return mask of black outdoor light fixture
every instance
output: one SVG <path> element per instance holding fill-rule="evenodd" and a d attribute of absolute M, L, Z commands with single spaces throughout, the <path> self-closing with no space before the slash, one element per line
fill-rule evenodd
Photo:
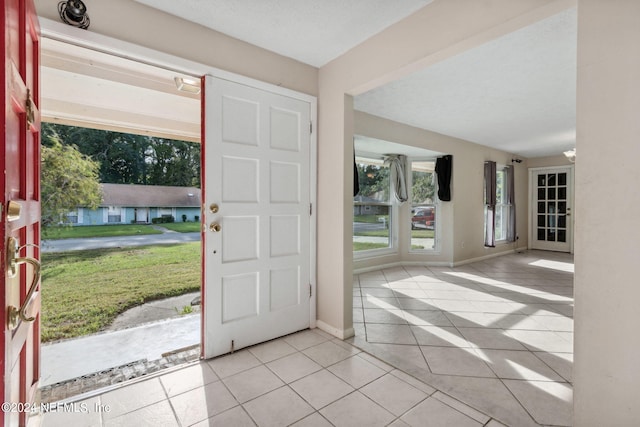
<path fill-rule="evenodd" d="M 87 29 L 89 27 L 90 21 L 85 4 L 80 0 L 68 0 L 58 2 L 58 9 L 61 20 L 67 24 L 76 27 L 83 29 Z"/>

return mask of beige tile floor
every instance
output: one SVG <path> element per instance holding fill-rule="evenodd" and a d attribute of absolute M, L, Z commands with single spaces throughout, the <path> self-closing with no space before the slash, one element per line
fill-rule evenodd
<path fill-rule="evenodd" d="M 79 399 L 41 417 L 42 426 L 257 426 L 387 426 L 482 426 L 571 425 L 572 305 L 572 258 L 567 255 L 528 251 L 456 268 L 403 267 L 365 273 L 354 277 L 354 323 L 357 335 L 346 343 L 314 328 L 212 360 L 199 362 Z"/>
<path fill-rule="evenodd" d="M 540 425 L 571 426 L 572 399 L 573 325 L 573 257 L 568 254 L 534 251 L 527 251 L 453 268 L 401 267 L 363 273 L 354 277 L 354 325 L 357 336 L 349 341 L 359 348 L 507 425 L 517 426 Z"/>

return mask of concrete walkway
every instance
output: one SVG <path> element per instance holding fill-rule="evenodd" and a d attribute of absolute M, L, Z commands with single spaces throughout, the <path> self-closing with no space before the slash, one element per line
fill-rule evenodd
<path fill-rule="evenodd" d="M 200 292 L 194 292 L 183 295 L 149 302 L 130 309 L 118 316 L 105 331 L 114 331 L 147 324 L 152 322 L 181 317 L 189 313 L 183 313 L 185 307 L 189 307 L 194 313 L 200 313 L 200 305 L 192 305 L 193 300 L 200 296 Z"/>
<path fill-rule="evenodd" d="M 191 346 L 200 342 L 200 314 L 191 314 L 180 317 L 146 324 L 126 329 L 92 335 L 80 338 L 42 345 L 41 350 L 41 386 L 46 386 L 82 376 L 102 371 L 144 359 L 151 360 L 159 359 L 166 353 Z"/>
<path fill-rule="evenodd" d="M 195 292 L 176 297 L 153 301 L 131 309 L 117 317 L 107 332 L 43 345 L 41 349 L 41 364 L 42 370 L 41 387 L 86 375 L 107 370 L 144 359 L 150 361 L 160 359 L 162 354 L 195 345 L 200 343 L 200 319 L 199 306 L 191 306 L 191 302 L 201 293 Z M 179 314 L 185 306 L 193 307 L 194 313 L 185 315 Z"/>

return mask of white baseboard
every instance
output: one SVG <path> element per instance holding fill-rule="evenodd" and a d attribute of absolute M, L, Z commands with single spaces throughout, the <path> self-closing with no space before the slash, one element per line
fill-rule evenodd
<path fill-rule="evenodd" d="M 472 263 L 486 260 L 506 255 L 514 253 L 520 249 L 509 249 L 504 251 L 498 252 L 483 256 L 464 260 L 452 263 L 451 267 L 456 267 Z"/>
<path fill-rule="evenodd" d="M 353 270 L 353 274 L 360 274 L 390 268 L 406 266 L 411 266 L 456 267 L 468 264 L 493 258 L 527 250 L 527 247 L 518 247 L 520 248 L 511 249 L 479 257 L 464 260 L 455 262 L 440 261 L 432 262 L 427 261 L 423 262 L 419 261 L 400 261 L 355 269 Z"/>
<path fill-rule="evenodd" d="M 316 327 L 329 334 L 343 340 L 353 337 L 355 335 L 355 331 L 352 327 L 345 330 L 338 329 L 320 320 L 316 320 Z"/>

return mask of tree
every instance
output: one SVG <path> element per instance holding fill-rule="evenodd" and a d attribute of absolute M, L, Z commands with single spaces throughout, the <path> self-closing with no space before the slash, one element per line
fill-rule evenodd
<path fill-rule="evenodd" d="M 357 163 L 357 167 L 359 180 L 360 190 L 359 195 L 365 197 L 379 200 L 388 201 L 390 193 L 389 168 L 387 167 L 374 164 L 362 163 Z"/>
<path fill-rule="evenodd" d="M 200 187 L 200 143 L 180 141 L 148 136 L 46 123 L 42 123 L 43 145 L 46 137 L 57 136 L 63 145 L 75 145 L 81 153 L 90 156 L 100 163 L 99 180 L 104 183 L 185 186 Z"/>
<path fill-rule="evenodd" d="M 101 203 L 102 199 L 99 177 L 100 164 L 89 157 L 80 153 L 76 147 L 71 145 L 63 145 L 57 135 L 51 134 L 46 136 L 46 141 L 41 148 L 42 167 L 41 172 L 41 196 L 42 224 L 44 228 L 66 222 L 67 215 L 80 206 L 95 209 Z"/>
<path fill-rule="evenodd" d="M 413 203 L 433 203 L 435 194 L 435 174 L 430 172 L 426 172 L 412 171 L 412 197 Z"/>
<path fill-rule="evenodd" d="M 149 184 L 154 185 L 191 186 L 199 187 L 200 183 L 200 144 L 183 141 L 170 140 L 159 138 L 150 138 L 146 155 L 147 169 L 147 177 Z"/>

